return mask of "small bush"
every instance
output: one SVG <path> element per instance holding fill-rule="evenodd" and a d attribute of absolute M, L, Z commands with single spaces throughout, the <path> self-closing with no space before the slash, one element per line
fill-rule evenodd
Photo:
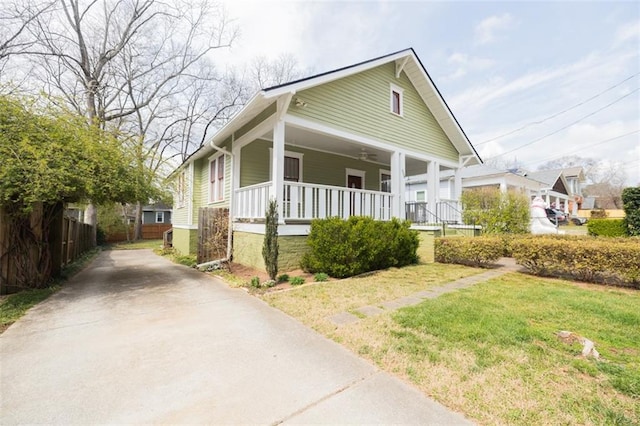
<path fill-rule="evenodd" d="M 250 282 L 250 286 L 253 288 L 260 288 L 260 278 L 257 276 L 255 276 L 251 278 Z"/>
<path fill-rule="evenodd" d="M 312 222 L 311 229 L 307 242 L 311 249 L 303 258 L 302 263 L 303 269 L 309 272 L 324 272 L 331 276 L 341 278 L 357 275 L 365 272 L 382 269 L 394 266 L 399 267 L 417 262 L 417 250 L 419 241 L 417 232 L 410 229 L 410 222 L 394 219 L 390 221 L 378 221 L 365 217 L 350 217 L 347 221 L 340 218 L 319 219 Z"/>
<path fill-rule="evenodd" d="M 587 224 L 588 234 L 593 236 L 614 237 L 621 237 L 627 235 L 627 232 L 624 221 L 623 219 L 591 219 Z"/>
<path fill-rule="evenodd" d="M 520 239 L 512 246 L 513 256 L 519 264 L 523 266 L 531 273 L 536 275 L 569 278 L 596 283 L 622 285 L 640 288 L 640 240 L 636 238 L 603 239 L 548 236 L 537 236 L 533 238 L 526 238 Z"/>
<path fill-rule="evenodd" d="M 318 282 L 322 282 L 327 281 L 329 277 L 328 274 L 324 273 L 316 273 L 314 276 L 314 281 Z"/>
<path fill-rule="evenodd" d="M 197 262 L 195 255 L 179 255 L 174 258 L 175 262 L 185 266 L 194 267 L 196 266 Z"/>
<path fill-rule="evenodd" d="M 305 280 L 303 277 L 294 277 L 290 280 L 290 284 L 293 286 L 301 285 L 304 284 Z"/>
<path fill-rule="evenodd" d="M 288 274 L 282 274 L 277 277 L 277 282 L 280 283 L 288 282 L 290 277 L 289 276 Z"/>
<path fill-rule="evenodd" d="M 263 282 L 261 286 L 262 287 L 266 288 L 270 288 L 276 285 L 276 281 L 274 280 L 266 280 L 268 281 Z"/>
<path fill-rule="evenodd" d="M 464 237 L 436 238 L 435 243 L 435 261 L 442 263 L 451 263 L 485 267 L 492 264 L 505 254 L 505 244 L 503 239 L 498 237 L 484 236 L 482 237 Z"/>
<path fill-rule="evenodd" d="M 590 211 L 590 218 L 593 219 L 606 219 L 607 217 L 607 212 L 603 209 L 594 209 Z"/>

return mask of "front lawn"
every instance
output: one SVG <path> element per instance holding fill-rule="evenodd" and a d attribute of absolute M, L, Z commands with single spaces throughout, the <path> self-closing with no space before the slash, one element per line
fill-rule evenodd
<path fill-rule="evenodd" d="M 269 302 L 377 364 L 381 368 L 412 382 L 427 395 L 480 424 L 640 424 L 640 292 L 536 277 L 512 273 L 469 288 L 428 300 L 416 306 L 361 319 L 358 323 L 337 327 L 326 318 L 353 305 L 342 301 L 345 292 L 355 292 L 348 279 L 266 296 Z M 581 345 L 563 343 L 554 334 L 560 330 L 568 330 L 594 341 L 601 356 L 601 361 L 581 357 Z M 432 286 L 429 282 L 448 265 L 418 265 L 415 277 L 423 280 L 424 288 Z M 387 288 L 403 281 L 402 277 L 391 274 L 370 282 Z M 363 295 L 374 291 L 362 288 L 364 304 L 376 303 Z M 384 299 L 390 300 L 397 296 L 392 294 Z M 357 300 L 359 296 L 351 295 L 350 300 Z M 390 272 L 402 273 L 406 268 Z"/>

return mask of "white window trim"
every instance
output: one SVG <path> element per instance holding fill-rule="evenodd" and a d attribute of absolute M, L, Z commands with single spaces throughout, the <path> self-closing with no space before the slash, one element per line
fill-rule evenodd
<path fill-rule="evenodd" d="M 390 112 L 394 115 L 401 117 L 403 117 L 404 113 L 403 98 L 403 89 L 395 84 L 391 83 L 390 86 L 389 97 L 390 95 L 389 102 Z M 395 92 L 399 93 L 399 114 L 395 113 L 393 109 L 393 93 Z"/>
<path fill-rule="evenodd" d="M 350 175 L 354 176 L 358 176 L 362 178 L 362 189 L 366 189 L 365 176 L 366 172 L 362 170 L 347 168 L 345 170 L 345 187 L 349 188 L 348 187 L 348 176 Z"/>
<path fill-rule="evenodd" d="M 208 165 L 208 169 L 207 190 L 208 204 L 217 203 L 225 201 L 225 188 L 227 183 L 226 181 L 227 167 L 225 155 L 222 153 L 217 153 L 209 157 Z M 211 163 L 221 157 L 223 158 L 224 168 L 224 182 L 222 190 L 221 198 L 216 199 L 218 194 L 214 194 L 213 200 L 212 197 L 211 184 L 212 186 L 211 177 Z M 216 180 L 215 192 L 217 190 L 217 178 Z"/>
<path fill-rule="evenodd" d="M 298 182 L 302 183 L 304 174 L 303 173 L 303 158 L 304 154 L 299 152 L 289 151 L 285 150 L 284 156 L 286 157 L 297 158 L 299 161 L 299 180 Z M 273 148 L 269 147 L 269 160 L 270 158 L 269 167 L 269 176 L 272 176 L 272 169 L 273 159 L 272 152 Z M 284 162 L 283 165 L 284 167 Z"/>
<path fill-rule="evenodd" d="M 379 169 L 379 191 L 382 191 L 382 175 L 385 174 L 391 176 L 391 174 L 390 170 Z"/>
<path fill-rule="evenodd" d="M 155 214 L 155 223 L 164 223 L 164 211 L 156 211 Z M 161 216 L 161 220 L 159 222 L 158 219 L 158 214 L 162 215 Z"/>
<path fill-rule="evenodd" d="M 415 195 L 416 193 L 415 198 L 416 202 L 425 202 L 427 201 L 426 194 L 426 190 L 416 190 Z M 421 193 L 423 194 L 423 200 L 418 200 L 418 194 Z"/>

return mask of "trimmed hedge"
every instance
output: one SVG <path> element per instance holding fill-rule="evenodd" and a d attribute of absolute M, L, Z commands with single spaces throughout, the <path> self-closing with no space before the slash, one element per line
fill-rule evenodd
<path fill-rule="evenodd" d="M 626 225 L 623 219 L 591 219 L 587 224 L 588 234 L 592 236 L 615 237 L 622 237 L 627 235 Z"/>
<path fill-rule="evenodd" d="M 503 238 L 497 237 L 484 236 L 471 238 L 459 237 L 447 237 L 436 238 L 435 243 L 435 261 L 442 263 L 453 263 L 474 266 L 486 267 L 494 264 L 496 260 L 503 256 L 505 249 L 505 243 Z"/>
<path fill-rule="evenodd" d="M 640 239 L 634 238 L 603 239 L 585 238 L 567 238 L 548 236 L 535 236 L 535 238 L 521 238 L 513 242 L 511 249 L 516 262 L 524 267 L 531 273 L 537 275 L 567 278 L 596 283 L 628 286 L 640 289 Z"/>
<path fill-rule="evenodd" d="M 347 220 L 337 218 L 319 219 L 312 221 L 310 233 L 307 242 L 311 249 L 303 258 L 301 265 L 304 270 L 312 273 L 324 272 L 333 277 L 342 278 L 357 275 L 365 272 L 387 268 L 403 266 L 418 262 L 417 251 L 419 243 L 418 233 L 410 228 L 410 222 L 394 219 L 390 221 L 378 221 L 365 217 L 351 217 Z"/>

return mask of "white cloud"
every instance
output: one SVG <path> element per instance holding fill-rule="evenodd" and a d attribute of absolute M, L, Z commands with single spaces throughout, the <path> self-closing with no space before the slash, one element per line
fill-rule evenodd
<path fill-rule="evenodd" d="M 464 76 L 471 72 L 482 71 L 490 68 L 496 63 L 493 60 L 469 55 L 465 53 L 455 52 L 446 59 L 448 63 L 456 67 L 456 69 L 453 74 L 451 74 L 445 78 L 452 80 Z"/>
<path fill-rule="evenodd" d="M 507 13 L 503 13 L 502 15 L 494 15 L 484 19 L 475 28 L 475 44 L 482 45 L 492 43 L 498 39 L 497 33 L 511 28 L 515 21 L 511 14 Z"/>
<path fill-rule="evenodd" d="M 620 46 L 629 40 L 634 40 L 637 49 L 640 43 L 640 20 L 638 21 L 625 23 L 618 28 L 614 37 L 614 47 Z"/>

